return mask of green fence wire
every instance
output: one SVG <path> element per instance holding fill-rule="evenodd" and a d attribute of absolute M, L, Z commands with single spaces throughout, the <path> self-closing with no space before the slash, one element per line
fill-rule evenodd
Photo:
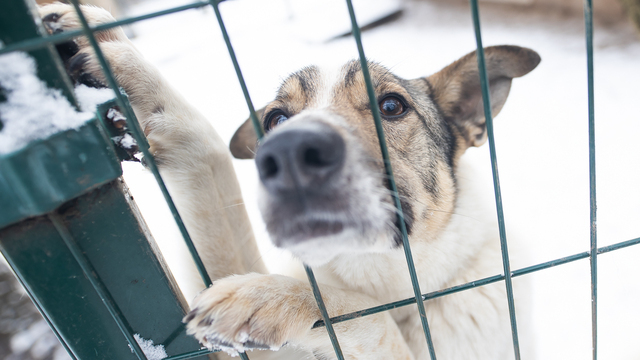
<path fill-rule="evenodd" d="M 588 108 L 589 138 L 589 174 L 590 196 L 590 261 L 591 283 L 592 325 L 592 353 L 593 360 L 597 360 L 597 238 L 596 213 L 597 209 L 596 202 L 596 182 L 595 147 L 594 84 L 593 73 L 594 75 L 593 60 L 593 23 L 592 0 L 585 0 L 584 5 L 585 33 L 587 56 Z"/>
<path fill-rule="evenodd" d="M 351 0 L 347 0 L 353 35 L 357 45 L 363 76 L 365 81 L 371 109 L 379 142 L 386 174 L 388 179 L 397 213 L 398 221 L 402 237 L 403 246 L 413 288 L 416 300 L 421 298 L 421 293 L 411 251 L 403 212 L 397 189 L 389 156 L 376 97 L 368 69 L 368 65 L 361 39 L 360 29 L 357 23 L 353 6 Z M 436 356 L 431 337 L 423 301 L 416 301 L 423 330 L 427 343 L 431 359 L 435 360 Z"/>
<path fill-rule="evenodd" d="M 399 219 L 406 258 L 414 290 L 414 297 L 330 318 L 325 307 L 312 269 L 305 267 L 323 318 L 312 327 L 326 326 L 338 359 L 344 359 L 332 324 L 373 314 L 416 303 L 422 324 L 431 359 L 436 360 L 436 350 L 433 346 L 424 306 L 425 301 L 505 280 L 512 333 L 515 358 L 519 360 L 520 355 L 515 308 L 511 279 L 523 275 L 586 258 L 590 258 L 591 279 L 593 360 L 597 360 L 597 255 L 640 244 L 640 237 L 597 249 L 596 216 L 594 111 L 592 1 L 586 0 L 584 6 L 587 49 L 589 120 L 590 210 L 590 251 L 585 252 L 512 271 L 510 267 L 501 197 L 488 86 L 484 57 L 477 0 L 470 0 L 471 10 L 477 46 L 477 54 L 492 167 L 504 273 L 497 275 L 425 294 L 421 293 L 411 253 L 401 207 L 388 154 L 380 117 L 357 22 L 351 0 L 346 0 L 352 24 L 352 28 L 370 101 L 386 172 L 390 180 L 390 184 Z M 159 173 L 134 113 L 127 100 L 120 92 L 115 78 L 94 37 L 94 32 L 191 9 L 211 6 L 214 11 L 251 115 L 252 122 L 260 140 L 264 134 L 256 114 L 238 62 L 218 7 L 220 0 L 201 1 L 93 27 L 89 26 L 79 7 L 78 0 L 71 0 L 82 23 L 82 29 L 31 39 L 0 48 L 0 55 L 14 51 L 24 51 L 42 48 L 50 44 L 59 44 L 81 35 L 88 37 L 104 70 L 108 85 L 115 90 L 118 104 L 127 117 L 128 124 L 142 151 L 148 165 L 159 185 L 206 285 L 210 285 L 211 281 Z M 126 324 L 126 320 L 109 300 L 109 294 L 104 292 L 99 283 L 94 283 L 94 288 L 100 294 L 105 306 L 109 309 L 139 359 L 146 359 Z M 200 350 L 168 357 L 167 360 L 189 359 L 215 352 L 208 350 Z M 78 260 L 91 280 L 91 265 L 79 254 Z M 68 238 L 68 245 L 73 249 L 73 238 Z M 247 354 L 241 353 L 242 359 L 248 359 Z"/>
<path fill-rule="evenodd" d="M 515 359 L 520 360 L 520 353 L 514 300 L 510 266 L 507 243 L 502 201 L 494 136 L 489 87 L 489 82 L 486 67 L 480 27 L 480 18 L 477 0 L 471 0 L 470 2 L 477 47 L 477 57 L 482 95 L 490 153 L 491 164 L 495 195 L 499 232 L 501 252 L 503 263 L 503 271 L 505 284 L 506 288 L 513 343 Z"/>

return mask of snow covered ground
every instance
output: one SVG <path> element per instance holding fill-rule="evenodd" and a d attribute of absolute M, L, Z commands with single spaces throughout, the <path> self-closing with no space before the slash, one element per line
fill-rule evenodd
<path fill-rule="evenodd" d="M 530 252 L 529 260 L 512 263 L 512 270 L 589 250 L 588 134 L 585 43 L 582 20 L 523 10 L 510 11 L 481 7 L 484 45 L 511 44 L 529 47 L 539 52 L 543 62 L 530 74 L 514 82 L 509 100 L 494 124 L 508 237 L 518 237 L 527 242 Z M 595 73 L 598 215 L 598 238 L 600 246 L 640 237 L 640 96 L 640 42 L 624 27 L 595 30 Z M 225 140 L 249 115 L 212 10 L 201 8 L 135 24 L 136 45 L 185 97 L 205 114 Z M 309 42 L 309 33 L 323 33 L 322 28 L 301 28 L 305 13 L 285 0 L 239 0 L 221 4 L 222 12 L 256 108 L 270 100 L 281 80 L 299 67 L 320 62 L 340 62 L 358 55 L 352 38 L 342 38 L 327 43 Z M 476 47 L 468 6 L 418 1 L 407 3 L 403 17 L 362 34 L 367 56 L 391 68 L 399 76 L 410 78 L 431 74 Z M 591 357 L 590 272 L 586 259 L 529 275 L 536 286 L 533 301 L 537 355 L 523 354 L 523 359 L 587 359 Z M 640 245 L 598 256 L 599 357 L 603 359 L 640 360 L 640 306 Z M 171 241 L 180 238 L 153 182 L 152 176 L 135 164 L 125 165 L 125 176 L 157 240 L 172 251 L 165 252 L 169 262 L 176 262 L 187 250 Z M 285 253 L 270 246 L 255 203 L 257 176 L 252 161 L 235 161 L 235 165 L 258 240 L 268 266 L 276 272 Z M 132 10 L 138 14 L 182 4 L 181 0 L 159 0 L 140 3 Z M 487 146 L 469 153 L 490 174 Z M 194 269 L 175 267 L 176 277 L 189 276 Z M 346 8 L 333 14 L 337 18 L 348 16 Z"/>

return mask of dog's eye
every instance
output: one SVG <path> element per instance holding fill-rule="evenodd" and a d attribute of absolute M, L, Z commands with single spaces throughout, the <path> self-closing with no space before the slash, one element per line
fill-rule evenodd
<path fill-rule="evenodd" d="M 380 113 L 384 116 L 393 117 L 401 115 L 405 112 L 405 106 L 401 100 L 394 96 L 388 96 L 383 99 L 379 104 Z"/>
<path fill-rule="evenodd" d="M 270 113 L 267 117 L 264 123 L 264 125 L 265 131 L 269 132 L 271 130 L 276 126 L 282 123 L 288 119 L 289 117 L 281 110 L 275 110 Z"/>

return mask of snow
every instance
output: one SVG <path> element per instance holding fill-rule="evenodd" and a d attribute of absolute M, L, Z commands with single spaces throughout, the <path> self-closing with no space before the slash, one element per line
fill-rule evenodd
<path fill-rule="evenodd" d="M 117 122 L 126 120 L 126 119 L 122 113 L 115 108 L 110 108 L 107 113 L 107 118 L 111 120 L 113 122 Z"/>
<path fill-rule="evenodd" d="M 133 149 L 138 146 L 137 145 L 136 141 L 130 134 L 126 133 L 123 137 L 120 143 L 125 149 Z"/>
<path fill-rule="evenodd" d="M 112 140 L 119 145 L 124 148 L 128 150 L 137 150 L 137 143 L 135 139 L 128 133 L 123 134 L 125 135 L 112 137 Z"/>
<path fill-rule="evenodd" d="M 148 360 L 160 360 L 166 358 L 168 356 L 163 345 L 154 345 L 153 341 L 142 338 L 140 334 L 134 334 L 134 338 L 144 353 Z M 131 350 L 133 354 L 133 349 L 131 349 Z M 131 348 L 131 345 L 128 346 Z"/>
<path fill-rule="evenodd" d="M 40 359 L 51 353 L 54 348 L 59 345 L 59 342 L 55 336 L 51 331 L 47 323 L 42 319 L 41 319 L 23 331 L 19 332 L 12 337 L 10 343 L 11 349 L 13 353 L 18 354 L 29 353 L 34 359 Z"/>
<path fill-rule="evenodd" d="M 61 131 L 72 129 L 76 129 L 93 117 L 93 112 L 77 112 L 59 90 L 47 88 L 46 84 L 37 77 L 35 61 L 24 52 L 15 52 L 0 56 L 0 85 L 8 101 L 0 103 L 0 119 L 2 119 L 3 127 L 0 131 L 0 154 L 5 154 L 18 150 L 34 140 L 42 139 Z"/>
<path fill-rule="evenodd" d="M 108 88 L 104 88 L 96 89 L 98 88 L 89 87 L 83 84 L 79 84 L 74 89 L 77 99 L 81 109 L 85 112 L 96 112 L 97 106 L 110 100 L 115 98 L 115 95 L 112 89 Z"/>

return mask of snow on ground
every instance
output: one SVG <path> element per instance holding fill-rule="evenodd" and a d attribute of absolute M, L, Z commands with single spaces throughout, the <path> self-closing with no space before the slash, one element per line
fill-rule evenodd
<path fill-rule="evenodd" d="M 511 263 L 515 269 L 589 250 L 588 136 L 585 44 L 582 20 L 525 11 L 505 11 L 482 7 L 484 45 L 513 44 L 534 48 L 544 60 L 531 74 L 514 81 L 509 100 L 496 120 L 496 142 L 508 236 L 525 241 L 530 249 L 529 260 Z M 598 215 L 598 239 L 600 247 L 640 236 L 640 145 L 640 104 L 637 87 L 640 82 L 640 41 L 630 36 L 627 28 L 596 29 L 595 72 Z M 201 8 L 135 24 L 135 44 L 188 100 L 208 117 L 224 139 L 228 139 L 249 115 L 212 10 Z M 285 0 L 240 0 L 221 4 L 222 12 L 252 97 L 257 109 L 270 100 L 282 79 L 300 67 L 319 62 L 336 63 L 358 56 L 353 39 L 344 38 L 322 44 L 305 41 L 295 15 Z M 407 9 L 400 19 L 363 33 L 366 56 L 391 68 L 396 74 L 409 78 L 431 74 L 476 47 L 468 6 L 418 1 L 406 3 Z M 537 355 L 523 354 L 523 359 L 586 359 L 591 357 L 590 273 L 587 259 L 528 275 L 536 286 L 533 300 Z M 637 337 L 640 332 L 640 246 L 598 256 L 599 358 L 622 360 L 640 359 Z M 136 164 L 126 164 L 125 176 L 154 234 L 161 244 L 170 264 L 186 254 L 186 249 L 168 241 L 180 238 L 158 191 L 149 185 L 154 179 Z M 268 266 L 277 271 L 285 253 L 270 246 L 255 203 L 257 176 L 252 161 L 235 161 L 235 165 L 255 231 Z M 134 13 L 143 13 L 181 4 L 179 0 L 161 0 L 139 4 Z M 468 154 L 490 174 L 487 146 Z M 175 266 L 176 276 L 197 276 L 191 268 Z M 336 11 L 335 17 L 348 17 L 346 11 Z"/>

